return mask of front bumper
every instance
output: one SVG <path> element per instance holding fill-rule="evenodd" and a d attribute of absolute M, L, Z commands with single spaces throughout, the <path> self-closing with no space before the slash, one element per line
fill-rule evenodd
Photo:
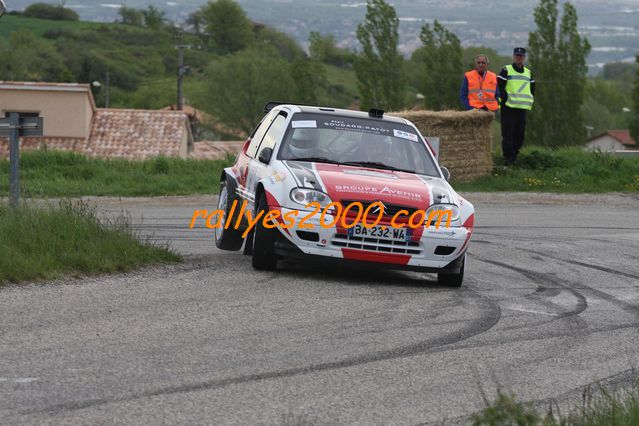
<path fill-rule="evenodd" d="M 468 245 L 472 230 L 464 227 L 453 227 L 447 228 L 443 225 L 438 229 L 434 226 L 414 230 L 410 240 L 396 242 L 375 238 L 359 238 L 348 235 L 347 230 L 336 227 L 326 228 L 320 226 L 319 217 L 313 217 L 305 222 L 313 229 L 301 229 L 295 226 L 288 229 L 279 228 L 275 252 L 283 256 L 307 256 L 336 259 L 393 269 L 414 270 L 429 272 L 458 272 Z M 286 215 L 291 209 L 281 208 L 282 215 Z M 390 225 L 390 221 L 382 220 L 379 225 Z M 333 219 L 327 215 L 325 221 L 329 224 Z"/>

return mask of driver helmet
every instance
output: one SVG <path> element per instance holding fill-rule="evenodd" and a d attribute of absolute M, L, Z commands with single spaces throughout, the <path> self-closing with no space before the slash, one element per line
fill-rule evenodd
<path fill-rule="evenodd" d="M 292 155 L 297 158 L 312 157 L 316 154 L 319 140 L 319 133 L 317 129 L 301 128 L 297 128 L 293 134 L 289 146 L 289 150 Z"/>

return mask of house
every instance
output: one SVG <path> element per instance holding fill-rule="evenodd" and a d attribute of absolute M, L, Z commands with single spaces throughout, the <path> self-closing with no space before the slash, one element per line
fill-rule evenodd
<path fill-rule="evenodd" d="M 626 151 L 639 150 L 639 146 L 635 140 L 630 135 L 629 130 L 609 130 L 609 131 L 593 137 L 586 142 L 584 149 L 589 150 L 596 150 L 604 152 Z"/>
<path fill-rule="evenodd" d="M 43 117 L 43 136 L 35 137 L 21 138 L 21 150 L 39 149 L 43 148 L 74 151 L 90 156 L 105 157 L 116 157 L 134 160 L 139 160 L 161 155 L 186 158 L 188 153 L 193 150 L 193 139 L 187 114 L 181 111 L 140 110 L 118 109 L 101 109 L 96 107 L 89 85 L 69 83 L 0 82 L 0 114 L 5 117 L 11 112 L 18 112 L 23 116 Z M 8 138 L 0 138 L 0 158 L 8 156 Z"/>

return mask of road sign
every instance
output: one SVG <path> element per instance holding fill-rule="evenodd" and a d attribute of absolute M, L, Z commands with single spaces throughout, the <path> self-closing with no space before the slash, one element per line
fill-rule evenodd
<path fill-rule="evenodd" d="M 9 137 L 10 171 L 10 203 L 13 208 L 17 208 L 19 200 L 19 136 L 43 136 L 43 119 L 40 117 L 20 117 L 20 114 L 16 112 L 10 112 L 8 118 L 0 118 L 0 137 Z"/>
<path fill-rule="evenodd" d="M 18 126 L 19 136 L 23 136 L 30 137 L 43 135 L 43 117 L 20 117 Z M 0 137 L 9 137 L 10 135 L 11 125 L 10 118 L 0 118 Z"/>

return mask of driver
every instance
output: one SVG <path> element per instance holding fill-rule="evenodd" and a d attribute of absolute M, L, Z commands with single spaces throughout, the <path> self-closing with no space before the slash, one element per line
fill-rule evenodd
<path fill-rule="evenodd" d="M 304 158 L 317 156 L 318 151 L 319 133 L 318 129 L 306 128 L 297 128 L 294 132 L 288 146 L 288 150 L 293 158 Z"/>
<path fill-rule="evenodd" d="M 366 145 L 367 151 L 367 161 L 383 163 L 387 163 L 391 154 L 392 141 L 390 137 L 379 135 L 369 135 L 366 137 L 368 140 Z"/>

